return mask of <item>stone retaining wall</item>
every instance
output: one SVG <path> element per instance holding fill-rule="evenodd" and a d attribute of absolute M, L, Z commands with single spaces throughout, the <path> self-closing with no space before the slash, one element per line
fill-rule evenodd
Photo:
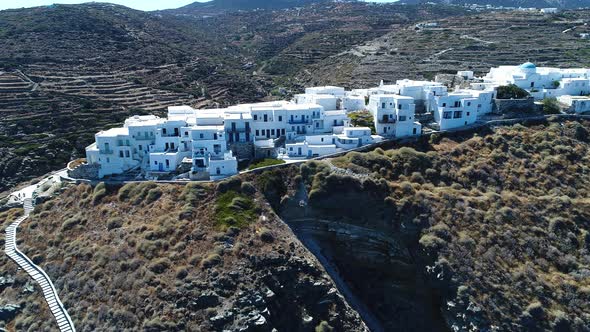
<path fill-rule="evenodd" d="M 100 165 L 96 164 L 82 164 L 72 169 L 68 169 L 67 172 L 69 177 L 76 179 L 89 179 L 91 180 L 98 179 L 99 175 L 99 171 Z"/>
<path fill-rule="evenodd" d="M 494 99 L 493 112 L 501 114 L 512 112 L 529 112 L 538 111 L 538 106 L 533 102 L 535 101 L 533 97 L 530 97 L 526 99 Z"/>

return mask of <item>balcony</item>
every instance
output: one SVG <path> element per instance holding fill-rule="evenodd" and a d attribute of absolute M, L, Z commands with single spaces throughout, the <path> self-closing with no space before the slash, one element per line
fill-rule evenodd
<path fill-rule="evenodd" d="M 379 119 L 378 122 L 380 124 L 395 124 L 397 122 L 395 118 L 389 119 L 390 118 L 386 119 Z"/>
<path fill-rule="evenodd" d="M 289 119 L 288 122 L 288 124 L 297 125 L 304 125 L 311 124 L 311 121 L 310 121 L 306 119 Z"/>
<path fill-rule="evenodd" d="M 251 128 L 231 128 L 226 131 L 229 133 L 251 133 Z"/>
<path fill-rule="evenodd" d="M 110 155 L 114 154 L 113 150 L 109 150 L 111 149 L 107 150 L 99 150 L 99 153 L 103 155 Z"/>

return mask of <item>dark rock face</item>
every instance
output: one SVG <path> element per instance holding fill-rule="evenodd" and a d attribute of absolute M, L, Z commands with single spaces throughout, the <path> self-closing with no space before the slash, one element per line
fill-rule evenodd
<path fill-rule="evenodd" d="M 405 243 L 403 237 L 382 230 L 362 227 L 346 223 L 313 219 L 289 221 L 297 235 L 305 242 L 313 241 L 332 264 L 336 273 L 340 274 L 363 308 L 352 306 L 362 314 L 363 309 L 369 311 L 368 315 L 375 317 L 380 326 L 369 326 L 375 330 L 396 331 L 448 331 L 447 326 L 439 310 L 439 297 L 426 280 L 428 277 L 421 274 L 419 266 L 412 248 Z"/>

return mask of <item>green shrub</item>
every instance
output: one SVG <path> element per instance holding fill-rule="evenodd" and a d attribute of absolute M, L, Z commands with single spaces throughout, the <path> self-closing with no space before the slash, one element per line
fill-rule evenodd
<path fill-rule="evenodd" d="M 240 228 L 255 220 L 256 216 L 254 209 L 254 201 L 249 197 L 234 191 L 228 191 L 218 197 L 216 201 L 216 222 L 217 226 L 224 230 L 231 226 Z"/>
<path fill-rule="evenodd" d="M 259 168 L 283 164 L 285 163 L 285 161 L 281 159 L 272 159 L 269 158 L 261 160 L 255 162 L 249 166 L 249 170 L 253 170 Z"/>
<path fill-rule="evenodd" d="M 497 98 L 500 99 L 523 99 L 528 97 L 529 93 L 525 90 L 513 84 L 510 84 L 510 85 L 498 87 L 497 92 Z"/>
<path fill-rule="evenodd" d="M 106 186 L 104 182 L 100 182 L 94 189 L 92 197 L 92 201 L 94 205 L 96 205 L 100 203 L 102 199 L 106 196 L 107 192 L 106 190 Z"/>
<path fill-rule="evenodd" d="M 127 201 L 133 189 L 135 188 L 136 184 L 134 183 L 128 183 L 119 189 L 118 194 L 118 200 L 121 201 Z"/>
<path fill-rule="evenodd" d="M 262 193 L 267 200 L 273 208 L 278 209 L 280 205 L 280 201 L 283 196 L 287 193 L 287 187 L 282 173 L 278 170 L 273 170 L 262 173 L 257 180 Z"/>
<path fill-rule="evenodd" d="M 217 191 L 221 193 L 225 193 L 231 190 L 232 191 L 239 191 L 241 187 L 241 179 L 237 178 L 238 177 L 234 177 L 229 179 L 219 182 L 217 186 Z"/>
<path fill-rule="evenodd" d="M 558 102 L 556 98 L 546 98 L 542 100 L 543 108 L 543 112 L 546 114 L 559 114 L 560 112 L 560 107 Z"/>
<path fill-rule="evenodd" d="M 181 267 L 176 270 L 176 278 L 181 280 L 185 278 L 188 274 L 188 271 L 186 267 Z"/>
<path fill-rule="evenodd" d="M 171 261 L 167 258 L 161 258 L 152 263 L 148 266 L 149 270 L 157 274 L 160 274 L 166 271 L 171 265 Z"/>
<path fill-rule="evenodd" d="M 118 217 L 113 217 L 115 218 L 110 218 L 107 222 L 107 229 L 110 230 L 111 230 L 122 227 L 123 223 L 123 222 L 122 218 Z"/>
<path fill-rule="evenodd" d="M 153 188 L 148 191 L 147 195 L 145 200 L 146 204 L 150 204 L 154 202 L 159 199 L 162 195 L 162 191 L 158 188 Z"/>
<path fill-rule="evenodd" d="M 64 231 L 70 230 L 74 228 L 75 226 L 82 225 L 86 223 L 85 219 L 79 215 L 75 215 L 75 216 L 69 218 L 64 221 L 61 227 L 61 230 Z"/>
<path fill-rule="evenodd" d="M 241 186 L 241 192 L 248 195 L 254 195 L 256 191 L 256 189 L 252 183 L 248 182 L 244 182 Z"/>
<path fill-rule="evenodd" d="M 334 330 L 333 327 L 330 326 L 328 322 L 324 321 L 323 320 L 320 324 L 315 327 L 315 332 L 330 332 Z"/>
<path fill-rule="evenodd" d="M 209 256 L 204 259 L 201 263 L 202 263 L 203 268 L 210 268 L 221 263 L 222 261 L 222 259 L 220 255 L 218 254 L 210 254 Z"/>
<path fill-rule="evenodd" d="M 420 245 L 428 252 L 437 252 L 438 250 L 446 245 L 445 241 L 434 234 L 427 233 L 422 236 L 419 241 Z"/>

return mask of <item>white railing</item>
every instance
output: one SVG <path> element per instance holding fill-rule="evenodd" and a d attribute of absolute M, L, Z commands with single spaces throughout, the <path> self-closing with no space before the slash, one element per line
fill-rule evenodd
<path fill-rule="evenodd" d="M 13 260 L 35 280 L 39 284 L 42 289 L 44 297 L 49 307 L 57 322 L 60 331 L 65 332 L 75 332 L 75 327 L 68 313 L 60 299 L 56 290 L 51 280 L 44 270 L 35 264 L 23 253 L 16 247 L 16 232 L 20 224 L 27 219 L 33 208 L 32 198 L 27 198 L 24 202 L 24 215 L 11 224 L 6 229 L 5 253 Z"/>

